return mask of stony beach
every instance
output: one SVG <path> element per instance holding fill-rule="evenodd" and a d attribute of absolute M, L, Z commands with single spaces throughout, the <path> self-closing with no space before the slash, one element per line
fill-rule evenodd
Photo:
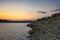
<path fill-rule="evenodd" d="M 32 30 L 31 29 L 28 33 L 32 36 L 28 36 L 32 39 L 30 40 L 60 40 L 60 13 L 56 13 L 56 14 L 51 15 L 53 16 L 43 18 L 41 19 L 37 19 L 36 21 L 29 24 L 27 26 L 31 28 Z"/>

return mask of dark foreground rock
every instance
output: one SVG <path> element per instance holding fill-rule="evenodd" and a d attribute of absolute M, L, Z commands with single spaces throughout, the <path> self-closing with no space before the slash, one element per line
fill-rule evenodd
<path fill-rule="evenodd" d="M 28 32 L 31 36 L 31 40 L 60 40 L 60 13 L 56 13 L 58 14 L 55 14 L 50 17 L 39 19 L 34 22 L 31 22 L 33 23 L 26 25 L 28 26 L 32 28 L 33 29 Z"/>

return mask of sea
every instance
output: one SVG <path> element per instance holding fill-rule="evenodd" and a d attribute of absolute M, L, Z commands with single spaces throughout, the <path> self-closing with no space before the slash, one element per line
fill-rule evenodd
<path fill-rule="evenodd" d="M 31 39 L 26 37 L 31 35 L 28 34 L 29 29 L 30 30 L 32 29 L 26 26 L 26 25 L 30 23 L 0 23 L 0 40 L 29 40 Z"/>

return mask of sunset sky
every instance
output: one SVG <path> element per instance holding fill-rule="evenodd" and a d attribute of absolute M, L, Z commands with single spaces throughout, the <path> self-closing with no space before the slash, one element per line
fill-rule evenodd
<path fill-rule="evenodd" d="M 52 12 L 49 11 L 59 9 L 60 9 L 60 0 L 0 0 L 0 19 L 13 20 L 33 20 L 46 16 L 50 15 Z M 58 11 L 59 11 L 60 10 L 58 10 Z M 53 12 L 54 12 L 55 11 L 53 11 Z M 41 12 L 41 13 L 40 14 L 40 12 Z M 47 13 L 44 13 L 45 12 Z"/>

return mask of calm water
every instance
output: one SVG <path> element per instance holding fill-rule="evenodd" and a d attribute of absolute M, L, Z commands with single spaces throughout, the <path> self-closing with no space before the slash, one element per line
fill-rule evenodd
<path fill-rule="evenodd" d="M 27 33 L 27 32 L 31 29 L 25 26 L 30 23 L 0 23 L 0 40 L 30 40 L 26 37 L 30 35 Z"/>

